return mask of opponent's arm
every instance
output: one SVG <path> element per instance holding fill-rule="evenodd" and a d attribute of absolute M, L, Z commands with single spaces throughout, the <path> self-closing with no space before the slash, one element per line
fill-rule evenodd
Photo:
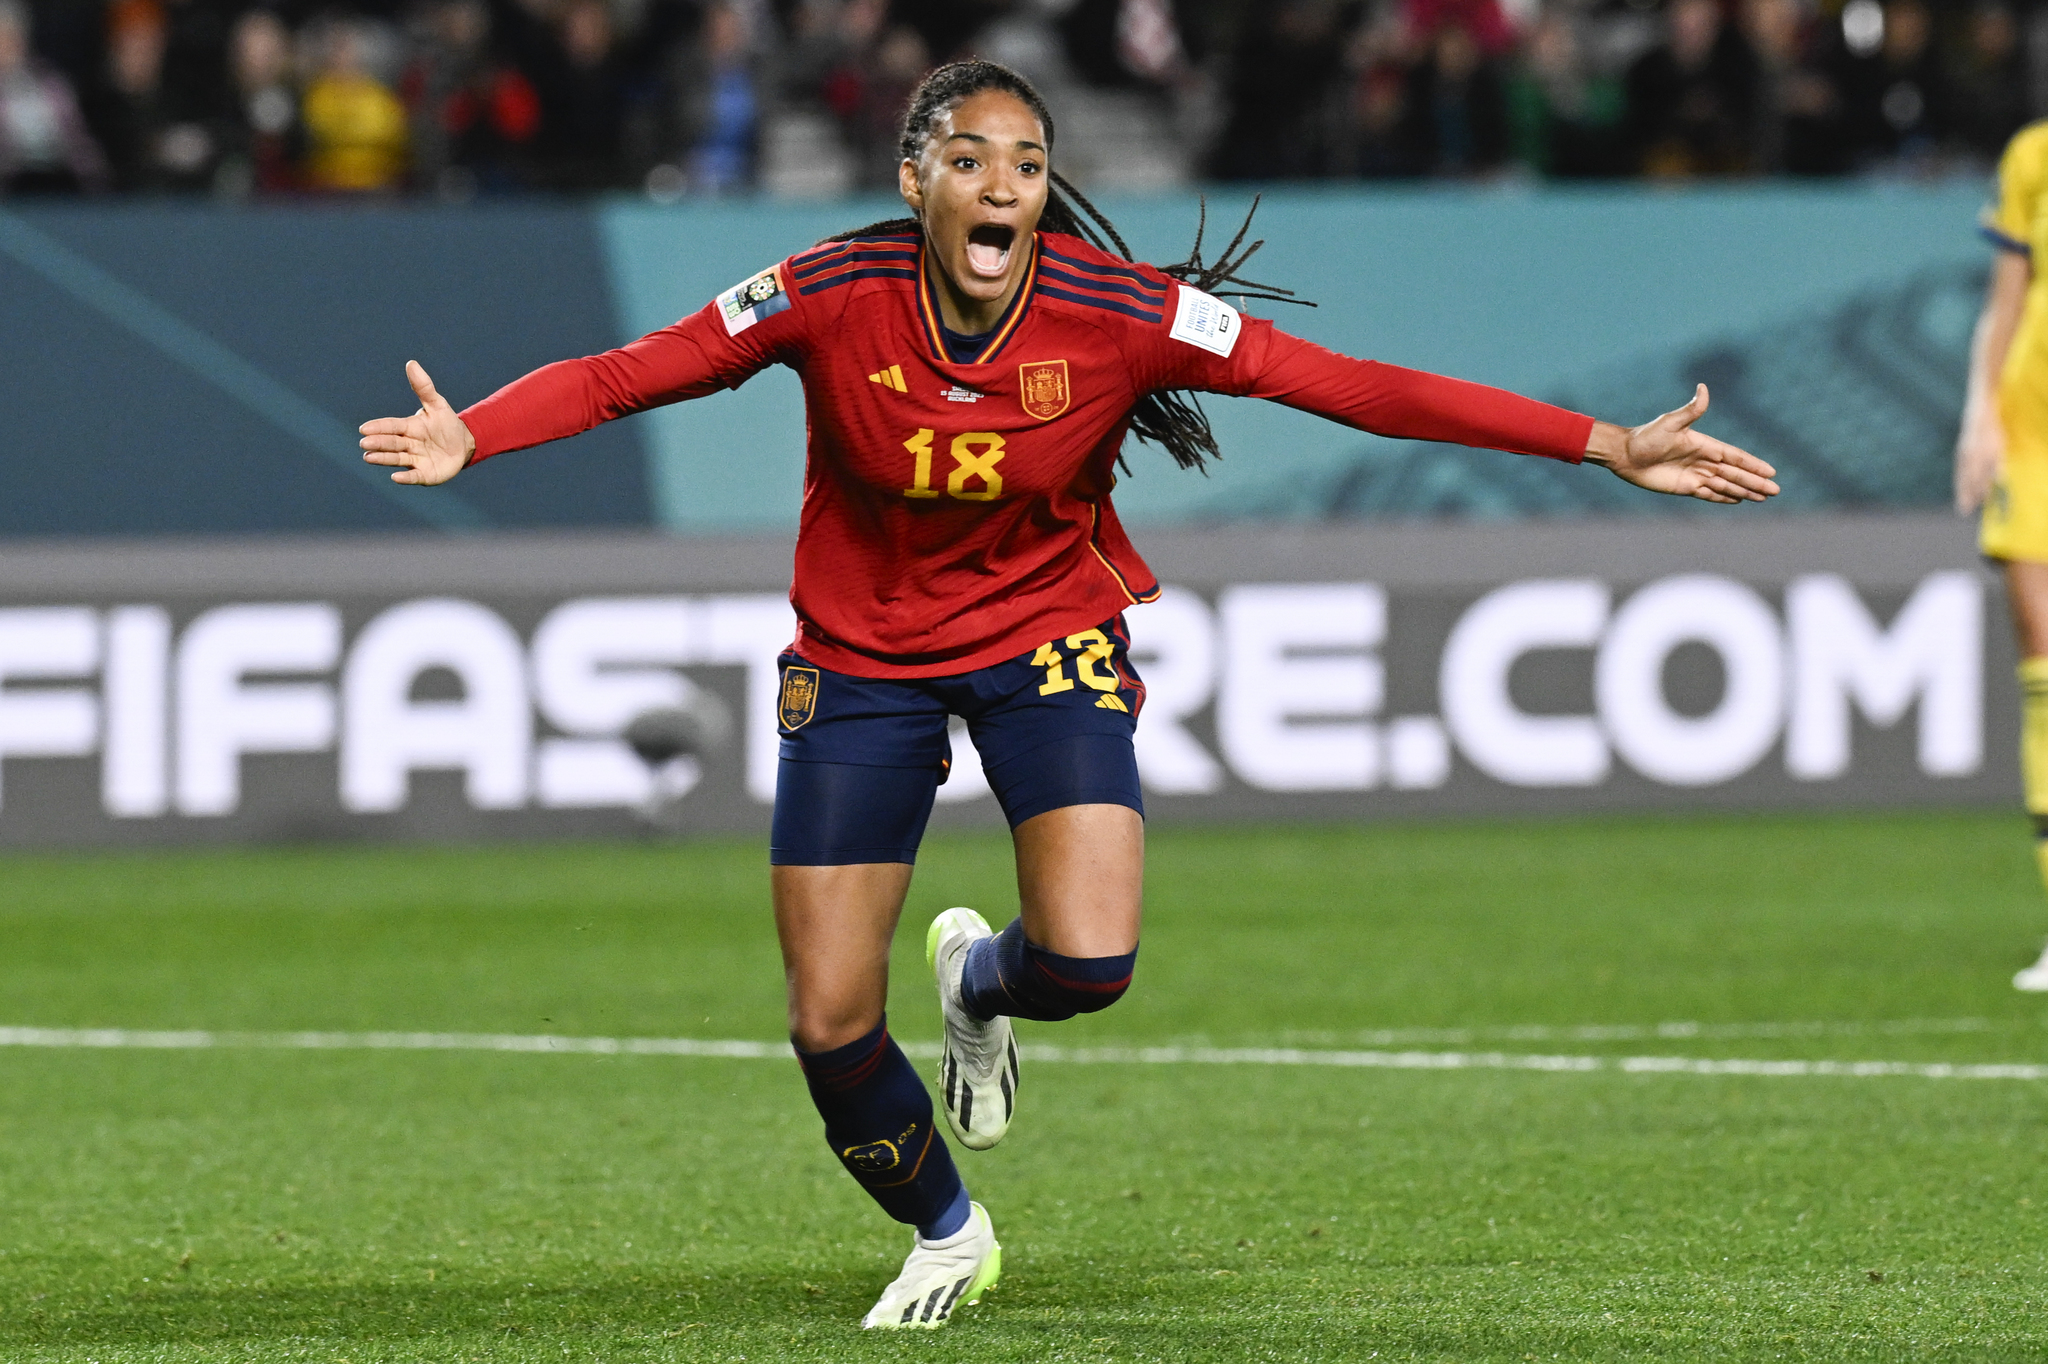
<path fill-rule="evenodd" d="M 1688 405 L 1634 428 L 1621 427 L 1496 388 L 1372 361 L 1355 360 L 1275 330 L 1267 335 L 1257 374 L 1245 394 L 1282 402 L 1386 437 L 1437 441 L 1601 465 L 1627 481 L 1653 491 L 1723 503 L 1761 500 L 1778 492 L 1773 467 L 1746 452 L 1691 429 L 1709 403 L 1703 384 Z"/>
<path fill-rule="evenodd" d="M 2032 275 L 2031 256 L 2017 250 L 2001 249 L 1993 262 L 1985 302 L 1974 331 L 1964 409 L 1955 451 L 1954 494 L 1956 510 L 1963 515 L 1977 511 L 2001 471 L 2005 453 L 2005 435 L 1997 399 L 1999 378 L 2022 314 Z"/>

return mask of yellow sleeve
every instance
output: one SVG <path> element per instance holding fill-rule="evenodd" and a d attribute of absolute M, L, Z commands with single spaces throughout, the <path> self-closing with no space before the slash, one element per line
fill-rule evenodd
<path fill-rule="evenodd" d="M 2048 171 L 2048 123 L 2038 123 L 2020 131 L 2007 146 L 1998 168 L 1998 197 L 1996 203 L 1987 207 L 1980 220 L 1983 233 L 2001 248 L 2027 254 L 2031 252 L 2038 203 Z"/>

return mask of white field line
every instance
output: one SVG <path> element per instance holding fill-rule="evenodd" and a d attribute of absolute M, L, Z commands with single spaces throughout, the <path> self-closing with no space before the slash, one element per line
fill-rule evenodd
<path fill-rule="evenodd" d="M 1183 1047 L 1067 1047 L 1033 1044 L 1019 1047 L 1023 1058 L 1041 1062 L 1083 1064 L 1298 1066 L 1398 1070 L 1494 1070 L 1798 1077 L 2048 1080 L 2048 1064 L 1729 1059 L 1656 1056 L 1545 1055 L 1491 1051 L 1414 1051 Z M 222 1049 L 469 1051 L 597 1055 L 645 1055 L 756 1059 L 788 1058 L 787 1044 L 745 1040 L 400 1032 L 291 1032 L 285 1033 L 0 1027 L 0 1047 L 191 1050 Z M 926 1059 L 938 1056 L 936 1043 L 907 1043 L 906 1053 Z"/>
<path fill-rule="evenodd" d="M 1769 1039 L 1871 1036 L 1955 1035 L 2010 1030 L 2014 1024 L 1997 1024 L 1983 1018 L 1827 1022 L 1821 1021 L 1732 1023 L 1716 1024 L 1676 1020 L 1655 1024 L 1549 1025 L 1534 1024 L 1463 1028 L 1420 1028 L 1365 1030 L 1352 1032 L 1290 1031 L 1279 1034 L 1286 1043 L 1320 1047 L 1351 1045 L 1373 1047 L 1434 1044 L 1455 1045 L 1483 1041 L 1554 1041 L 1605 1042 L 1609 1041 Z"/>

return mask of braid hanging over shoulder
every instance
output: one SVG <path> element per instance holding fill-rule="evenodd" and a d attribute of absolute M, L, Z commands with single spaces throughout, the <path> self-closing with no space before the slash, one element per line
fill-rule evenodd
<path fill-rule="evenodd" d="M 1007 67 L 984 61 L 964 61 L 935 68 L 918 86 L 905 110 L 898 146 L 904 160 L 920 161 L 934 124 L 947 112 L 974 94 L 997 89 L 1016 97 L 1030 109 L 1044 130 L 1049 150 L 1054 140 L 1054 122 L 1041 97 L 1026 79 Z M 1194 392 L 1170 391 L 1143 395 L 1131 412 L 1131 431 L 1141 440 L 1163 447 L 1179 467 L 1205 470 L 1208 459 L 1222 458 L 1214 434 Z M 1265 243 L 1262 238 L 1243 245 L 1259 202 L 1256 196 L 1242 226 L 1213 263 L 1201 259 L 1206 226 L 1206 200 L 1202 205 L 1195 242 L 1187 260 L 1156 269 L 1202 292 L 1227 294 L 1242 303 L 1254 300 L 1317 306 L 1285 289 L 1242 279 L 1241 268 Z M 1057 172 L 1050 172 L 1047 201 L 1038 225 L 1041 230 L 1076 236 L 1127 260 L 1135 259 L 1114 224 L 1083 194 Z M 830 242 L 870 236 L 922 235 L 922 223 L 915 217 L 889 219 L 826 238 Z"/>

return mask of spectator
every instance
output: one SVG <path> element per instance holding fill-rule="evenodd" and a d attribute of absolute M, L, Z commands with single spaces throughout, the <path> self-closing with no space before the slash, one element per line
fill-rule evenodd
<path fill-rule="evenodd" d="M 1476 34 L 1461 22 L 1445 22 L 1429 37 L 1425 57 L 1411 77 L 1409 113 L 1413 129 L 1409 139 L 1424 173 L 1439 176 L 1465 176 L 1494 170 L 1505 160 L 1507 137 L 1505 97 L 1501 77 L 1486 57 Z"/>
<path fill-rule="evenodd" d="M 1414 126 L 1410 116 L 1411 72 L 1414 62 L 1407 23 L 1392 6 L 1383 6 L 1367 16 L 1346 47 L 1347 85 L 1340 114 L 1332 169 L 1336 174 L 1378 178 L 1411 177 L 1421 172 L 1419 152 L 1412 142 Z"/>
<path fill-rule="evenodd" d="M 861 189 L 888 190 L 896 183 L 896 124 L 908 92 L 932 63 L 982 43 L 990 55 L 1172 102 L 1174 133 L 1220 178 L 1483 176 L 1513 159 L 1546 178 L 1757 173 L 1813 175 L 1991 161 L 2028 114 L 2040 59 L 2018 0 L 1913 0 L 1660 0 L 1573 0 L 1545 0 L 1518 43 L 1516 24 L 1533 0 L 764 0 L 356 0 L 295 39 L 289 26 L 304 0 L 0 0 L 10 17 L 42 5 L 37 57 L 14 56 L 0 108 L 0 181 L 15 189 L 106 183 L 132 191 L 390 190 L 401 180 L 456 200 L 481 192 L 592 191 L 646 180 L 651 194 L 724 193 L 753 184 L 763 121 L 786 109 L 777 155 L 839 127 Z M 373 17 L 408 5 L 410 57 L 397 81 Z M 1080 119 L 1070 161 L 1085 172 L 1102 154 Z M 319 69 L 300 92 L 295 47 Z M 59 128 L 63 166 L 49 170 L 50 127 Z M 1638 37 L 1661 21 L 1664 39 L 1644 53 Z M 1098 101 L 1106 110 L 1132 107 L 1130 93 Z M 402 92 L 402 127 L 388 85 Z"/>
<path fill-rule="evenodd" d="M 681 152 L 681 182 L 692 192 L 715 195 L 733 192 L 753 183 L 760 123 L 760 88 L 749 22 L 740 5 L 730 0 L 715 0 L 707 9 L 696 41 L 681 46 L 670 64 L 670 98 L 675 120 L 673 146 Z"/>
<path fill-rule="evenodd" d="M 2019 26 L 2012 9 L 2001 0 L 1981 0 L 1970 13 L 1960 50 L 1951 64 L 1946 84 L 1951 116 L 1950 132 L 1960 148 L 1984 163 L 1995 163 L 2010 137 L 2027 121 L 2027 74 L 2021 48 Z"/>
<path fill-rule="evenodd" d="M 790 107 L 845 116 L 859 81 L 858 53 L 852 40 L 853 27 L 847 23 L 850 5 L 841 0 L 799 0 L 789 18 L 788 34 L 779 65 L 780 95 Z M 877 22 L 886 15 L 886 5 L 869 4 Z"/>
<path fill-rule="evenodd" d="M 1923 0 L 1889 0 L 1880 7 L 1876 0 L 1852 0 L 1843 8 L 1842 23 L 1846 41 L 1841 77 L 1844 131 L 1850 157 L 1859 165 L 1876 168 L 1893 161 L 1926 162 L 1936 155 L 1942 131 L 1945 84 L 1935 46 L 1932 14 Z"/>
<path fill-rule="evenodd" d="M 1756 100 L 1756 66 L 1748 45 L 1734 28 L 1724 23 L 1719 0 L 1673 0 L 1667 13 L 1668 39 L 1637 60 L 1627 75 L 1628 124 L 1638 170 L 1653 177 L 1738 174 L 1752 168 L 1751 148 Z"/>
<path fill-rule="evenodd" d="M 1192 76 L 1178 23 L 1169 0 L 1075 0 L 1057 23 L 1073 75 L 1093 86 L 1182 87 Z M 1058 10 L 1058 5 L 1044 5 L 1043 9 Z"/>
<path fill-rule="evenodd" d="M 857 179 L 863 187 L 884 192 L 893 191 L 898 183 L 899 149 L 897 128 L 914 88 L 932 64 L 930 52 L 919 32 L 905 25 L 898 25 L 884 31 L 872 49 L 853 122 L 858 159 Z"/>
<path fill-rule="evenodd" d="M 1620 176 L 1629 172 L 1629 162 L 1625 122 L 1625 95 L 1620 81 L 1590 69 L 1572 12 L 1556 5 L 1544 9 L 1524 48 L 1522 63 L 1510 82 L 1508 98 L 1515 159 L 1539 174 L 1564 178 Z"/>
<path fill-rule="evenodd" d="M 541 100 L 532 82 L 515 65 L 498 57 L 491 49 L 492 17 L 483 0 L 434 0 L 423 15 L 414 56 L 400 81 L 412 131 L 415 181 L 449 200 L 465 200 L 480 192 L 495 193 L 527 189 L 535 179 L 533 147 L 541 127 Z"/>
<path fill-rule="evenodd" d="M 216 186 L 228 194 L 273 193 L 295 189 L 300 185 L 298 167 L 305 151 L 293 79 L 291 35 L 275 12 L 257 8 L 246 12 L 237 21 L 231 33 L 231 62 L 240 117 L 229 125 Z"/>
<path fill-rule="evenodd" d="M 1329 0 L 1277 0 L 1254 11 L 1235 57 L 1227 94 L 1230 112 L 1212 159 L 1212 172 L 1222 179 L 1298 178 L 1328 174 L 1332 164 L 1331 103 L 1340 96 L 1344 52 L 1337 5 Z"/>
<path fill-rule="evenodd" d="M 163 168 L 156 151 L 167 120 L 162 85 L 168 22 L 157 0 L 118 0 L 109 8 L 106 83 L 90 113 L 110 159 L 115 186 L 125 190 L 148 190 L 164 188 Z"/>
<path fill-rule="evenodd" d="M 914 29 L 935 61 L 953 60 L 970 54 L 973 41 L 983 28 L 1009 10 L 1017 7 L 1014 0 L 893 0 L 890 9 L 892 19 Z"/>
<path fill-rule="evenodd" d="M 1404 18 L 1410 33 L 1417 35 L 1436 35 L 1449 26 L 1461 29 L 1476 45 L 1486 59 L 1499 59 L 1509 54 L 1516 44 L 1515 28 L 1497 0 L 1405 0 Z"/>
<path fill-rule="evenodd" d="M 632 81 L 631 59 L 616 40 L 606 0 L 564 0 L 558 8 L 542 11 L 537 0 L 491 0 L 490 22 L 496 48 L 529 87 L 538 105 L 527 152 L 531 182 L 538 187 L 588 191 L 620 184 L 627 93 Z M 507 83 L 510 73 L 501 69 L 495 79 Z"/>
<path fill-rule="evenodd" d="M 306 183 L 314 189 L 351 193 L 387 191 L 399 187 L 407 165 L 408 131 L 404 106 L 394 93 L 366 70 L 368 36 L 358 21 L 332 21 L 316 38 L 322 69 L 305 90 L 302 111 L 308 146 L 305 168 Z"/>
<path fill-rule="evenodd" d="M 1847 168 L 1840 130 L 1841 102 L 1832 77 L 1828 73 L 1828 26 L 1815 21 L 1796 0 L 1745 0 L 1741 13 L 1745 34 L 1758 60 L 1758 97 L 1753 161 L 1757 170 L 1808 175 L 1838 173 Z"/>
<path fill-rule="evenodd" d="M 570 191 L 600 189 L 620 183 L 622 134 L 629 77 L 627 54 L 616 40 L 606 0 L 571 0 L 563 11 L 546 58 L 534 68 L 541 81 L 543 117 L 541 151 L 547 162 L 546 183 Z"/>
<path fill-rule="evenodd" d="M 89 134 L 72 86 L 60 72 L 32 55 L 30 13 L 20 0 L 0 0 L 0 194 L 63 193 L 102 188 L 106 172 L 100 150 Z"/>

